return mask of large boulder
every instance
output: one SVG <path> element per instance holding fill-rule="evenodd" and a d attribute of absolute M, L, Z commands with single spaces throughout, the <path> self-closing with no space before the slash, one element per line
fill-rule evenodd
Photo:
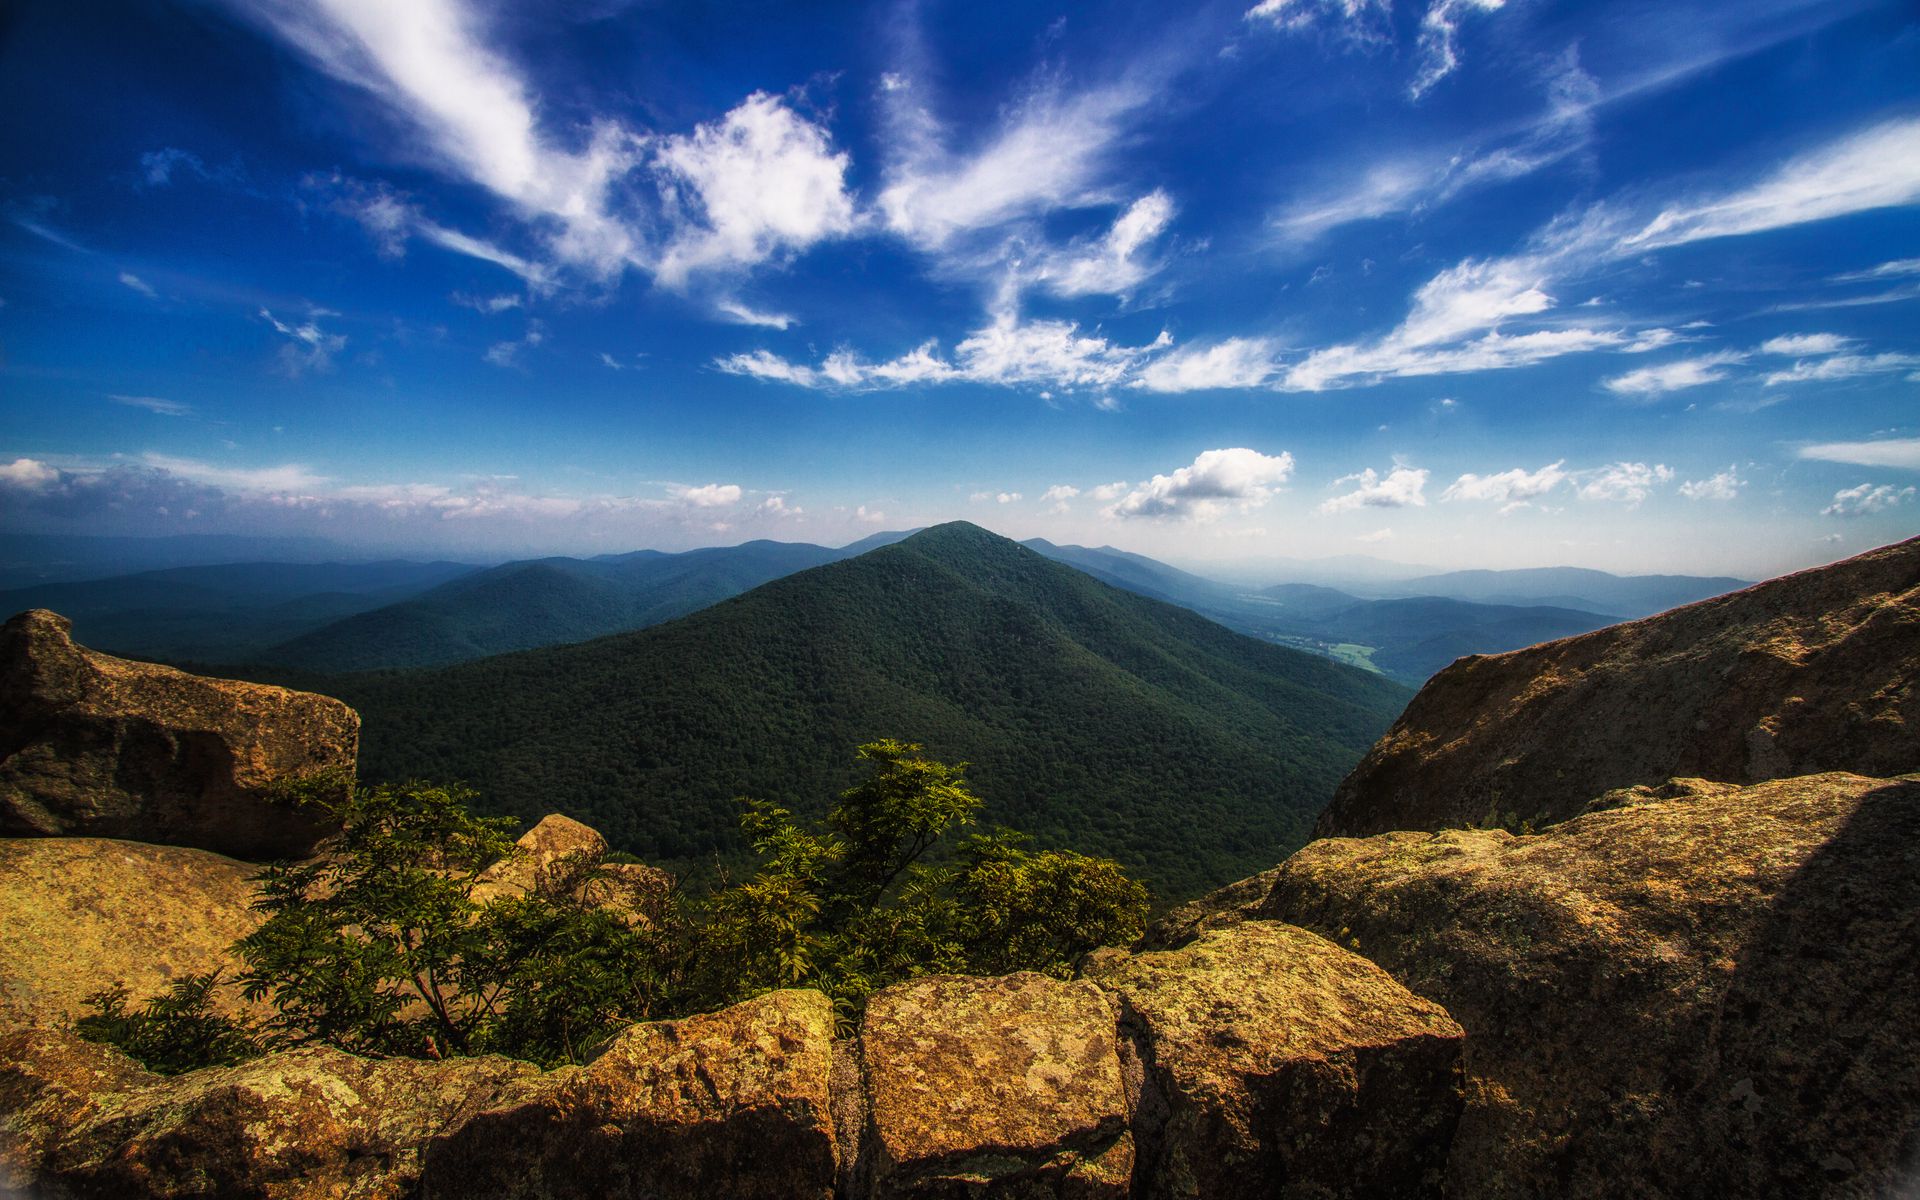
<path fill-rule="evenodd" d="M 515 1082 L 534 1076 L 537 1068 L 502 1058 L 471 1058 L 438 1063 L 403 1059 L 367 1060 L 322 1047 L 290 1051 L 235 1066 L 160 1078 L 140 1071 L 114 1052 L 55 1030 L 0 1032 L 0 1177 L 22 1194 L 55 1197 L 258 1197 L 270 1200 L 397 1200 L 417 1194 L 421 1147 L 436 1133 L 458 1124 Z"/>
<path fill-rule="evenodd" d="M 670 1200 L 825 1200 L 833 1194 L 837 1172 L 837 1150 L 830 1095 L 832 1012 L 830 1002 L 817 991 L 777 991 L 712 1014 L 631 1026 L 586 1065 L 527 1078 L 428 1146 L 421 1195 L 429 1200 L 486 1196 L 495 1200 L 547 1200 L 633 1195 Z"/>
<path fill-rule="evenodd" d="M 1579 814 L 1591 799 L 1614 788 L 1658 784 L 1676 775 L 1745 783 L 1839 769 L 1884 777 L 1920 769 L 1916 682 L 1920 678 L 1920 538 L 1645 619 L 1503 655 L 1464 658 L 1431 679 L 1387 734 L 1340 786 L 1315 829 L 1320 837 L 1478 826 L 1541 827 Z"/>
<path fill-rule="evenodd" d="M 0 627 L 0 835 L 93 836 L 192 846 L 253 860 L 304 856 L 328 830 L 310 814 L 267 802 L 266 794 L 278 782 L 324 773 L 345 787 L 357 755 L 359 721 L 352 709 L 335 699 L 269 686 L 205 678 L 162 666 L 124 660 L 75 646 L 67 619 L 36 609 L 16 616 Z"/>
<path fill-rule="evenodd" d="M 1606 796 L 1606 807 L 1530 837 L 1483 829 L 1315 841 L 1270 875 L 1264 898 L 1218 906 L 1205 920 L 1217 925 L 1242 915 L 1293 921 L 1354 944 L 1408 987 L 1443 1003 L 1467 1030 L 1468 1104 L 1448 1167 L 1452 1194 L 1477 1197 L 1738 1196 L 1904 1196 L 1920 1153 L 1920 776 L 1888 780 L 1834 772 L 1746 786 L 1683 780 Z"/>
<path fill-rule="evenodd" d="M 1138 1041 L 1145 1064 L 1145 1084 L 1136 1128 L 1142 1159 L 1141 1200 L 1258 1197 L 1438 1196 L 1449 1142 L 1461 1110 L 1462 1030 L 1439 1005 L 1412 993 L 1372 963 L 1302 928 L 1254 920 L 1205 934 L 1178 951 L 1096 952 L 1082 967 L 1087 976 L 1122 999 L 1123 1027 Z"/>
<path fill-rule="evenodd" d="M 1038 1197 L 1121 1198 L 1128 1195 L 1134 1156 L 1114 1012 L 1099 988 L 1087 982 L 1064 982 L 1031 972 L 993 978 L 930 976 L 885 989 L 871 997 L 861 1028 L 861 1048 L 869 1105 L 869 1141 L 853 1185 L 855 1194 L 874 1197 Z"/>
<path fill-rule="evenodd" d="M 231 943 L 256 929 L 262 917 L 250 907 L 256 891 L 250 880 L 259 868 L 202 850 L 96 838 L 0 839 L 0 926 L 7 948 L 0 956 L 0 1020 L 54 1025 L 81 1013 L 87 996 L 119 983 L 138 1001 L 158 993 L 180 977 L 219 970 L 231 978 L 240 968 Z M 241 1008 L 232 988 L 215 992 L 217 1008 L 233 1014 Z"/>
<path fill-rule="evenodd" d="M 670 872 L 643 864 L 603 861 L 609 849 L 604 837 L 590 826 L 560 814 L 549 814 L 516 840 L 517 853 L 487 869 L 479 878 L 471 896 L 478 902 L 539 892 L 563 892 L 579 900 L 615 912 L 637 925 L 659 924 L 677 881 Z"/>

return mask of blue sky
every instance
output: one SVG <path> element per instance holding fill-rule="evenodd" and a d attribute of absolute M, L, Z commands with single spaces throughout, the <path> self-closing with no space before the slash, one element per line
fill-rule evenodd
<path fill-rule="evenodd" d="M 1117 546 L 1183 562 L 1363 554 L 1444 567 L 1558 565 L 1760 576 L 1920 533 L 1920 15 L 1906 2 L 1555 3 L 1550 0 L 1249 0 L 1219 5 L 734 4 L 327 0 L 72 5 L 29 0 L 0 19 L 0 529 L 46 533 L 316 533 L 377 552 L 501 555 L 684 547 L 764 537 L 832 543 L 962 516 L 1014 536 Z"/>

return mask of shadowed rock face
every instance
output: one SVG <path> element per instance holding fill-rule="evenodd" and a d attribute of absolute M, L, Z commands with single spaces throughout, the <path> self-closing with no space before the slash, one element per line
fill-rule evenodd
<path fill-rule="evenodd" d="M 468 1117 L 514 1081 L 534 1075 L 537 1068 L 497 1057 L 435 1062 L 361 1059 L 322 1047 L 296 1050 L 232 1067 L 161 1078 L 139 1070 L 115 1053 L 54 1030 L 0 1032 L 0 1106 L 14 1115 L 0 1120 L 0 1175 L 26 1195 L 89 1197 L 261 1197 L 292 1200 L 398 1200 L 411 1194 L 420 1174 L 420 1147 L 435 1133 Z"/>
<path fill-rule="evenodd" d="M 0 835 L 97 836 L 197 847 L 255 860 L 303 856 L 328 830 L 310 817 L 266 802 L 265 793 L 275 782 L 330 770 L 352 771 L 357 752 L 359 721 L 353 710 L 338 700 L 269 686 L 211 679 L 92 652 L 72 643 L 68 620 L 37 609 L 14 617 L 0 627 Z"/>
<path fill-rule="evenodd" d="M 1127 955 L 1108 950 L 1089 957 L 1084 973 L 1122 999 L 1123 1026 L 1138 1039 L 1147 1074 L 1138 1127 L 1144 1166 L 1138 1196 L 1216 1200 L 1275 1196 L 1438 1196 L 1446 1154 L 1461 1107 L 1459 1069 L 1463 1032 L 1440 1006 L 1413 994 L 1374 964 L 1306 930 L 1268 921 L 1252 921 L 1205 935 L 1180 950 Z"/>
<path fill-rule="evenodd" d="M 0 957 L 0 1019 L 51 1025 L 80 1014 L 87 996 L 116 984 L 124 984 L 136 1002 L 156 994 L 182 976 L 222 969 L 230 979 L 240 969 L 230 945 L 256 928 L 261 918 L 250 906 L 255 894 L 251 879 L 259 868 L 202 850 L 95 838 L 0 839 L 0 935 L 7 945 Z M 239 1011 L 238 999 L 230 988 L 216 991 L 216 1005 L 226 1012 Z"/>
<path fill-rule="evenodd" d="M 1064 1196 L 1118 1200 L 1128 1195 L 1135 1155 L 1113 1011 L 1100 988 L 1086 982 L 1062 982 L 1031 972 L 993 978 L 930 976 L 883 990 L 872 997 L 860 1030 L 872 1131 L 862 1195 L 879 1197 Z"/>
<path fill-rule="evenodd" d="M 1315 841 L 1267 877 L 1267 895 L 1251 902 L 1243 894 L 1198 921 L 1217 925 L 1247 914 L 1290 921 L 1354 943 L 1407 986 L 1442 1003 L 1467 1030 L 1468 1103 L 1449 1163 L 1451 1194 L 1477 1197 L 1618 1196 L 1626 1179 L 1640 1196 L 1886 1196 L 1920 1158 L 1920 781 L 1832 773 L 1745 786 L 1687 781 L 1610 796 L 1610 807 L 1525 838 L 1490 829 Z"/>
<path fill-rule="evenodd" d="M 787 1200 L 825 1199 L 833 1193 L 837 1159 L 829 1089 L 832 1022 L 830 1001 L 815 991 L 778 991 L 712 1014 L 633 1026 L 613 1040 L 592 1063 L 528 1078 L 427 1148 L 422 1197 L 548 1200 L 626 1196 Z"/>
<path fill-rule="evenodd" d="M 1360 836 L 1392 830 L 1531 825 L 1536 828 L 1577 815 L 1604 791 L 1685 776 L 1746 783 L 1838 769 L 1890 776 L 1920 768 L 1920 697 L 1920 538 L 1646 619 L 1504 655 L 1463 659 L 1429 680 L 1398 722 L 1342 784 L 1315 828 L 1318 836 Z"/>

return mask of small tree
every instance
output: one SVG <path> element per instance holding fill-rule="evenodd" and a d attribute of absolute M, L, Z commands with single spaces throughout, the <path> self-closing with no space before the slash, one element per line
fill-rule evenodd
<path fill-rule="evenodd" d="M 139 1010 L 129 1010 L 129 991 L 123 984 L 91 995 L 86 1002 L 93 1011 L 74 1022 L 74 1029 L 82 1038 L 114 1046 L 152 1072 L 169 1075 L 211 1066 L 232 1065 L 259 1054 L 260 1048 L 248 1023 L 216 1012 L 211 1001 L 220 983 L 219 970 L 175 979 L 164 993 L 148 999 Z"/>
<path fill-rule="evenodd" d="M 269 998 L 278 1014 L 267 1022 L 267 1034 L 278 1043 L 325 1042 L 354 1052 L 416 1056 L 500 1052 L 545 1063 L 576 1060 L 586 1044 L 612 1027 L 650 1015 L 656 961 L 647 933 L 578 898 L 577 880 L 480 902 L 473 895 L 484 871 L 517 852 L 505 818 L 476 818 L 465 809 L 472 792 L 417 784 L 355 789 L 343 797 L 308 792 L 300 800 L 324 806 L 344 829 L 325 855 L 308 862 L 270 867 L 259 879 L 265 923 L 236 945 L 247 968 L 240 980 L 248 999 Z"/>

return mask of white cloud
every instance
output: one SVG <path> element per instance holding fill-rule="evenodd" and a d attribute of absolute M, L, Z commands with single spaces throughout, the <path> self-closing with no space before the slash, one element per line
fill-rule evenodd
<path fill-rule="evenodd" d="M 1127 117 L 1150 97 L 1143 89 L 1118 85 L 1068 95 L 1057 89 L 1039 91 L 1007 110 L 998 127 L 968 154 L 949 149 L 950 135 L 918 96 L 921 89 L 904 74 L 895 74 L 895 85 L 882 93 L 889 128 L 888 163 L 877 205 L 887 228 L 923 249 L 940 249 L 958 235 L 999 226 L 1037 213 L 1107 202 L 1099 181 Z"/>
<path fill-rule="evenodd" d="M 712 483 L 696 487 L 677 487 L 672 490 L 678 498 L 693 506 L 703 508 L 725 507 L 737 504 L 743 496 L 743 490 L 739 485 Z"/>
<path fill-rule="evenodd" d="M 42 461 L 21 457 L 14 460 L 10 463 L 0 464 L 0 487 L 24 490 L 36 490 L 55 483 L 60 479 L 60 472 Z"/>
<path fill-rule="evenodd" d="M 1290 453 L 1269 456 L 1245 447 L 1204 451 L 1192 463 L 1169 474 L 1155 476 L 1120 498 L 1104 512 L 1110 517 L 1212 520 L 1234 507 L 1244 510 L 1264 505 L 1292 473 L 1295 463 Z"/>
<path fill-rule="evenodd" d="M 950 382 L 971 382 L 1008 386 L 1039 384 L 1061 387 L 1111 387 L 1122 383 L 1138 363 L 1167 344 L 1165 339 L 1144 347 L 1117 346 L 1101 336 L 1083 334 L 1073 322 L 1050 320 L 1023 323 L 1008 313 L 958 343 L 953 363 L 941 357 L 931 341 L 893 360 L 871 363 L 844 349 L 829 354 L 818 367 L 796 364 L 762 349 L 718 359 L 714 365 L 724 372 L 806 387 L 829 388 L 886 388 Z"/>
<path fill-rule="evenodd" d="M 1252 388 L 1267 382 L 1278 368 L 1275 343 L 1265 338 L 1231 338 L 1207 347 L 1175 350 L 1149 363 L 1131 385 L 1159 392 L 1180 392 L 1221 388 Z"/>
<path fill-rule="evenodd" d="M 664 138 L 653 158 L 667 212 L 679 227 L 655 266 L 657 277 L 668 286 L 680 286 L 690 272 L 713 267 L 744 268 L 849 232 L 854 226 L 853 202 L 844 185 L 849 156 L 833 150 L 826 129 L 801 117 L 781 100 L 765 93 L 754 93 L 717 123 L 702 124 L 690 135 Z"/>
<path fill-rule="evenodd" d="M 1801 360 L 1784 370 L 1768 374 L 1764 381 L 1765 386 L 1814 381 L 1834 381 L 1871 375 L 1898 372 L 1920 367 L 1920 356 L 1896 353 L 1883 353 L 1875 355 L 1839 354 L 1817 360 Z"/>
<path fill-rule="evenodd" d="M 738 353 L 715 361 L 715 366 L 726 373 L 741 375 L 772 382 L 780 382 L 806 387 L 825 386 L 819 375 L 813 368 L 789 362 L 766 350 L 757 350 L 749 352 Z"/>
<path fill-rule="evenodd" d="M 523 307 L 523 297 L 517 294 L 501 294 L 490 296 L 475 295 L 461 292 L 451 293 L 450 299 L 453 303 L 489 315 L 494 315 Z"/>
<path fill-rule="evenodd" d="M 1727 470 L 1717 473 L 1705 480 L 1682 482 L 1677 490 L 1684 497 L 1691 500 L 1712 500 L 1723 501 L 1735 499 L 1746 482 L 1739 478 L 1734 467 L 1730 465 Z"/>
<path fill-rule="evenodd" d="M 1655 486 L 1671 481 L 1674 472 L 1666 465 L 1650 465 L 1643 462 L 1619 462 L 1594 470 L 1580 473 L 1579 496 L 1587 500 L 1622 502 L 1636 506 L 1647 498 Z"/>
<path fill-rule="evenodd" d="M 999 492 L 995 498 L 998 504 L 1004 505 L 1014 503 L 1023 499 L 1022 493 L 1016 492 Z"/>
<path fill-rule="evenodd" d="M 1869 441 L 1827 443 L 1805 446 L 1798 451 L 1798 457 L 1804 460 L 1824 461 L 1866 466 L 1876 466 L 1920 470 L 1920 437 Z"/>
<path fill-rule="evenodd" d="M 129 407 L 139 408 L 159 415 L 176 417 L 191 415 L 193 410 L 188 404 L 157 397 L 119 394 L 107 394 L 107 399 L 114 403 Z"/>
<path fill-rule="evenodd" d="M 1358 535 L 1354 540 L 1364 544 L 1378 544 L 1393 540 L 1395 536 L 1394 529 L 1387 527 L 1364 534 Z"/>
<path fill-rule="evenodd" d="M 1108 502 L 1119 498 L 1127 493 L 1132 485 L 1126 481 L 1117 481 L 1097 486 L 1087 491 L 1088 497 L 1098 502 Z"/>
<path fill-rule="evenodd" d="M 855 519 L 861 522 L 871 524 L 882 524 L 886 519 L 886 515 L 883 511 L 869 510 L 866 505 L 861 505 L 856 508 L 854 515 Z"/>
<path fill-rule="evenodd" d="M 1304 360 L 1286 369 L 1276 384 L 1281 390 L 1318 392 L 1326 389 L 1373 383 L 1387 377 L 1414 377 L 1517 368 L 1568 355 L 1618 347 L 1627 339 L 1620 331 L 1576 327 L 1544 330 L 1508 336 L 1495 331 L 1455 346 L 1435 347 L 1410 346 L 1394 335 L 1376 342 L 1336 346 L 1313 352 Z"/>
<path fill-rule="evenodd" d="M 334 357 L 348 344 L 345 335 L 329 333 L 318 324 L 324 316 L 331 315 L 324 310 L 312 309 L 308 318 L 295 326 L 279 320 L 263 306 L 258 313 L 274 330 L 289 340 L 280 347 L 278 359 L 282 371 L 292 379 L 309 371 L 324 372 L 331 370 Z"/>
<path fill-rule="evenodd" d="M 1076 485 L 1058 484 L 1049 487 L 1040 497 L 1040 501 L 1051 506 L 1049 511 L 1058 514 L 1063 514 L 1070 510 L 1070 502 L 1081 495 L 1081 491 Z"/>
<path fill-rule="evenodd" d="M 716 304 L 716 311 L 733 322 L 744 325 L 785 330 L 798 322 L 790 315 L 756 310 L 735 299 L 723 299 Z"/>
<path fill-rule="evenodd" d="M 305 492 L 322 488 L 331 481 L 327 477 L 316 473 L 308 466 L 293 463 L 253 468 L 223 466 L 202 461 L 149 452 L 141 457 L 146 465 L 192 481 L 248 492 Z"/>
<path fill-rule="evenodd" d="M 1671 246 L 1705 239 L 1759 232 L 1873 209 L 1910 204 L 1920 199 L 1920 118 L 1899 118 L 1854 133 L 1786 162 L 1771 174 L 1745 189 L 1673 205 L 1663 210 L 1640 231 L 1622 240 L 1627 251 Z"/>
<path fill-rule="evenodd" d="M 1913 501 L 1917 490 L 1911 486 L 1897 489 L 1890 485 L 1863 484 L 1836 492 L 1830 505 L 1821 510 L 1821 515 L 1849 518 L 1876 514 Z"/>
<path fill-rule="evenodd" d="M 1157 190 L 1134 202 L 1121 214 L 1103 237 L 1089 244 L 1078 244 L 1044 253 L 1023 272 L 1035 284 L 1056 295 L 1070 298 L 1093 294 L 1126 296 L 1160 268 L 1158 263 L 1147 260 L 1141 253 L 1170 226 L 1176 208 L 1167 193 Z"/>
<path fill-rule="evenodd" d="M 1353 491 L 1324 501 L 1317 510 L 1322 514 L 1329 515 L 1364 507 L 1385 508 L 1425 507 L 1424 487 L 1429 476 L 1429 470 L 1396 466 L 1384 477 L 1370 468 L 1336 480 L 1334 486 L 1351 483 L 1358 485 Z"/>
<path fill-rule="evenodd" d="M 121 271 L 118 277 L 120 283 L 150 299 L 157 299 L 158 295 L 154 288 L 138 276 L 131 272 Z"/>
<path fill-rule="evenodd" d="M 1603 386 L 1616 394 L 1647 397 L 1660 395 L 1725 380 L 1729 374 L 1725 368 L 1745 361 L 1745 355 L 1732 352 L 1720 352 L 1638 369 L 1603 381 Z"/>
<path fill-rule="evenodd" d="M 1843 283 L 1858 282 L 1872 282 L 1892 278 L 1920 275 L 1920 258 L 1886 261 L 1871 268 L 1832 276 L 1830 281 Z"/>
<path fill-rule="evenodd" d="M 1445 489 L 1440 498 L 1442 502 L 1466 501 L 1499 503 L 1503 514 L 1517 510 L 1550 493 L 1570 477 L 1563 469 L 1564 459 L 1531 472 L 1518 468 L 1486 476 L 1464 473 Z"/>
<path fill-rule="evenodd" d="M 502 341 L 491 345 L 483 355 L 483 360 L 492 365 L 505 368 L 519 365 L 519 355 L 522 350 L 541 345 L 545 339 L 544 325 L 539 319 L 529 321 L 526 331 L 521 339 Z"/>
<path fill-rule="evenodd" d="M 1410 95 L 1417 99 L 1457 68 L 1459 60 L 1456 44 L 1461 16 L 1467 12 L 1491 12 L 1501 8 L 1505 0 L 1433 0 L 1422 20 L 1419 43 L 1423 58 L 1418 74 L 1409 88 Z"/>
<path fill-rule="evenodd" d="M 758 507 L 758 513 L 770 517 L 796 517 L 803 516 L 805 512 L 804 508 L 789 504 L 782 495 L 772 495 L 765 498 Z"/>
<path fill-rule="evenodd" d="M 1778 336 L 1763 342 L 1759 348 L 1762 353 L 1787 356 L 1815 356 L 1839 353 L 1855 344 L 1855 339 L 1828 333 Z"/>

